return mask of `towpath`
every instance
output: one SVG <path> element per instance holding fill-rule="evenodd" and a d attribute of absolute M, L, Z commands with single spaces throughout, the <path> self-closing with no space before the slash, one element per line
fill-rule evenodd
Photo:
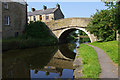
<path fill-rule="evenodd" d="M 89 44 L 86 45 L 93 47 L 96 51 L 98 56 L 99 63 L 101 67 L 101 72 L 99 76 L 99 78 L 118 78 L 118 66 L 113 63 L 113 62 L 105 52 L 99 48 L 91 45 Z"/>

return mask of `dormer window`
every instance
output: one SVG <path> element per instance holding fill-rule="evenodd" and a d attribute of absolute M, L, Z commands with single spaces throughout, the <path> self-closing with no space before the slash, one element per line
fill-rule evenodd
<path fill-rule="evenodd" d="M 4 2 L 4 8 L 7 9 L 8 9 L 8 3 L 6 2 Z"/>

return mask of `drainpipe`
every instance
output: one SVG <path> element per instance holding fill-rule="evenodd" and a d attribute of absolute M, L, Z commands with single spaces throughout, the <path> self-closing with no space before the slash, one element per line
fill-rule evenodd
<path fill-rule="evenodd" d="M 25 2 L 26 4 L 25 3 L 26 11 L 26 20 L 25 27 L 23 33 L 25 32 L 25 29 L 28 23 L 28 19 L 27 10 L 27 6 L 28 6 L 27 2 Z"/>

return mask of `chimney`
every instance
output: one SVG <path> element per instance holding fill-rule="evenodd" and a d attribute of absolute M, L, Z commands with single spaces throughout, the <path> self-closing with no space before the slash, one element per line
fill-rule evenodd
<path fill-rule="evenodd" d="M 31 8 L 31 12 L 34 12 L 35 10 L 35 8 Z"/>
<path fill-rule="evenodd" d="M 59 8 L 60 8 L 60 5 L 57 3 L 56 7 Z"/>
<path fill-rule="evenodd" d="M 47 6 L 43 5 L 43 10 L 46 10 L 47 8 Z"/>

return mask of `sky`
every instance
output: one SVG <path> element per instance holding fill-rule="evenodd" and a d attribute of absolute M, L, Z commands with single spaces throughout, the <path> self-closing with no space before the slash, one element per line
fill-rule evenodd
<path fill-rule="evenodd" d="M 65 17 L 65 18 L 78 17 L 88 17 L 88 18 L 92 15 L 96 13 L 96 9 L 100 10 L 108 8 L 104 5 L 106 4 L 102 2 L 58 2 L 59 3 L 60 5 L 60 7 Z M 49 8 L 55 8 L 57 3 L 57 2 L 33 2 L 28 2 L 28 11 L 31 11 L 31 8 L 35 8 L 37 10 L 41 10 L 43 7 L 43 5 L 46 5 L 48 9 Z"/>

